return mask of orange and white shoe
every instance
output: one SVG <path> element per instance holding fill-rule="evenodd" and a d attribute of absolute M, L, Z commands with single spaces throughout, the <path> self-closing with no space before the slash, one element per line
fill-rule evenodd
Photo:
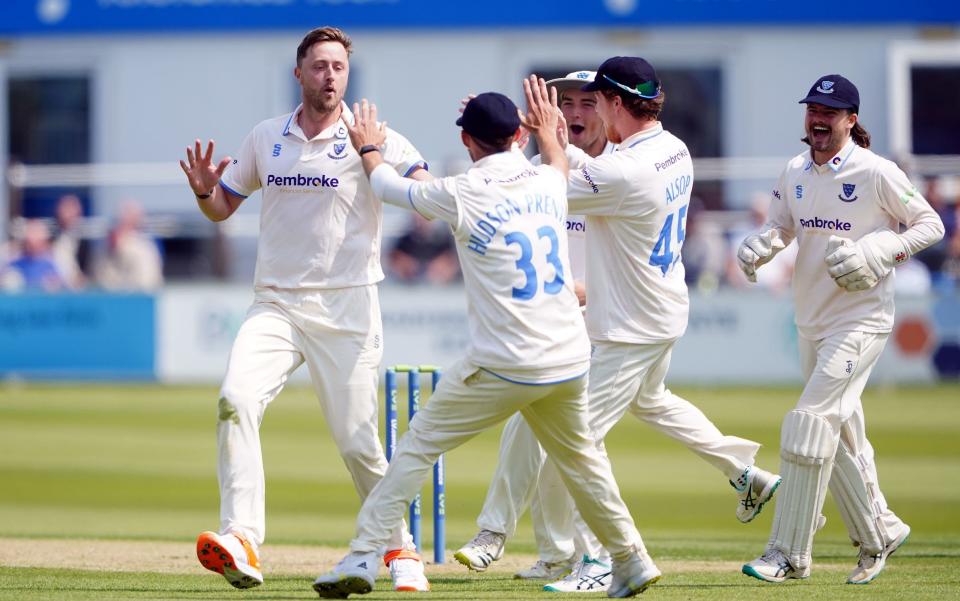
<path fill-rule="evenodd" d="M 256 587 L 263 583 L 263 579 L 257 554 L 252 545 L 241 535 L 234 533 L 223 535 L 209 531 L 200 534 L 197 540 L 197 555 L 200 562 L 205 568 L 223 575 L 232 586 L 239 589 L 246 589 Z"/>
<path fill-rule="evenodd" d="M 395 591 L 418 592 L 425 592 L 430 590 L 430 585 L 425 575 L 423 564 L 419 556 L 415 551 L 401 549 L 387 552 L 384 557 L 384 563 L 389 569 Z"/>

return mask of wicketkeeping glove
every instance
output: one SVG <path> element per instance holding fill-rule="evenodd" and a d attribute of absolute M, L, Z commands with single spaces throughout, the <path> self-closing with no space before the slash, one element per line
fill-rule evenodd
<path fill-rule="evenodd" d="M 897 265 L 906 261 L 910 256 L 909 250 L 899 236 L 892 231 L 884 229 L 866 235 L 856 242 L 850 239 L 831 235 L 828 241 L 825 260 L 830 275 L 839 286 L 850 292 L 866 290 L 875 286 Z"/>
<path fill-rule="evenodd" d="M 737 259 L 740 268 L 750 282 L 756 282 L 756 269 L 768 262 L 781 250 L 785 247 L 778 229 L 770 229 L 759 234 L 753 234 L 746 237 L 738 248 Z"/>

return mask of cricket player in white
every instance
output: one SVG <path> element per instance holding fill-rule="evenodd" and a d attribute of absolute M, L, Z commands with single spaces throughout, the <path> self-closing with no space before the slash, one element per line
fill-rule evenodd
<path fill-rule="evenodd" d="M 854 544 L 859 546 L 859 560 L 846 582 L 865 585 L 879 575 L 888 557 L 907 539 L 911 528 L 890 510 L 879 487 L 873 448 L 866 437 L 861 393 L 891 331 L 894 319 L 894 267 L 943 237 L 943 223 L 897 165 L 869 151 L 870 136 L 859 122 L 859 92 L 849 80 L 837 74 L 818 78 L 801 103 L 806 104 L 805 132 L 810 149 L 789 161 L 774 190 L 768 223 L 744 240 L 737 253 L 741 269 L 754 282 L 757 269 L 795 239 L 799 248 L 793 283 L 801 362 L 807 383 L 794 409 L 783 419 L 781 437 L 781 470 L 783 481 L 768 545 L 762 556 L 743 566 L 743 573 L 771 583 L 809 576 L 812 564 L 812 542 L 828 486 Z"/>
<path fill-rule="evenodd" d="M 483 571 L 492 563 L 502 557 L 506 539 L 515 533 L 518 519 L 529 505 L 540 558 L 533 566 L 515 573 L 517 578 L 554 580 L 568 573 L 576 560 L 576 553 L 581 547 L 576 541 L 575 523 L 565 489 L 553 462 L 547 460 L 546 454 L 520 413 L 507 420 L 501 437 L 499 459 L 477 524 L 481 531 L 453 555 L 458 561 L 475 571 Z M 595 93 L 580 91 L 581 86 L 594 80 L 595 72 L 580 70 L 546 82 L 548 87 L 557 89 L 560 108 L 567 126 L 569 141 L 592 157 L 612 153 L 616 147 L 606 139 L 602 122 L 597 115 Z M 571 269 L 578 298 L 582 306 L 585 302 L 585 216 L 568 214 L 566 221 Z M 539 166 L 541 158 L 537 154 L 530 162 Z"/>
<path fill-rule="evenodd" d="M 587 215 L 587 328 L 593 348 L 589 393 L 591 428 L 600 441 L 627 411 L 682 444 L 721 471 L 734 487 L 738 497 L 737 518 L 744 523 L 753 519 L 775 492 L 780 477 L 753 466 L 759 443 L 723 434 L 697 407 L 666 389 L 665 381 L 673 346 L 686 329 L 689 303 L 681 256 L 685 222 L 693 180 L 692 162 L 686 144 L 665 130 L 657 119 L 665 97 L 653 66 L 639 57 L 612 57 L 599 66 L 595 80 L 581 89 L 597 92 L 597 110 L 605 126 L 607 139 L 618 145 L 615 153 L 592 158 L 569 144 L 566 151 L 571 166 L 567 191 L 572 211 Z M 583 559 L 568 579 L 547 586 L 558 593 L 603 590 L 609 581 L 603 575 L 610 567 L 598 540 L 588 536 Z"/>
<path fill-rule="evenodd" d="M 540 143 L 545 165 L 534 167 L 512 143 L 520 136 L 518 109 L 507 97 L 494 93 L 481 94 L 469 101 L 457 123 L 463 127 L 461 138 L 475 164 L 465 174 L 428 183 L 413 183 L 380 164 L 375 113 L 365 106 L 350 139 L 363 155 L 374 188 L 384 201 L 416 210 L 429 219 L 439 218 L 452 226 L 464 275 L 471 343 L 464 358 L 448 371 L 425 408 L 419 412 L 401 441 L 385 476 L 364 503 L 357 520 L 357 537 L 351 542 L 351 552 L 332 571 L 317 578 L 314 587 L 324 598 L 371 591 L 374 584 L 378 555 L 439 455 L 456 447 L 520 410 L 553 460 L 588 522 L 615 558 L 610 597 L 635 596 L 659 578 L 660 573 L 648 555 L 613 478 L 608 459 L 598 450 L 587 424 L 586 374 L 589 367 L 589 345 L 569 274 L 566 234 L 566 160 L 555 136 L 558 120 L 555 90 L 549 100 L 545 81 L 531 77 L 524 85 L 529 109 L 523 122 Z"/>
<path fill-rule="evenodd" d="M 293 113 L 259 123 L 244 140 L 235 159 L 212 163 L 213 141 L 202 154 L 199 139 L 181 163 L 202 212 L 214 222 L 228 218 L 245 198 L 260 188 L 263 199 L 255 279 L 255 299 L 234 341 L 220 395 L 217 433 L 221 503 L 219 532 L 203 532 L 197 540 L 198 557 L 204 566 L 223 575 L 235 588 L 248 588 L 263 583 L 257 552 L 265 537 L 264 476 L 258 429 L 267 406 L 279 394 L 291 372 L 306 363 L 326 421 L 361 498 L 367 497 L 388 467 L 378 437 L 378 382 L 383 343 L 377 283 L 384 278 L 379 261 L 382 205 L 375 198 L 358 156 L 349 143 L 347 128 L 353 117 L 342 100 L 348 81 L 351 40 L 339 29 L 327 27 L 311 30 L 299 45 L 294 73 L 302 88 L 303 102 Z M 397 590 L 429 590 L 421 562 L 402 523 L 392 529 L 388 562 Z M 424 161 L 408 141 L 394 131 L 387 131 L 383 159 L 400 174 L 426 175 Z"/>

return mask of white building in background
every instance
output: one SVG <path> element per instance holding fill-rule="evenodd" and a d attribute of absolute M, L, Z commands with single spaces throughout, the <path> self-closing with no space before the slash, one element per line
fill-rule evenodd
<path fill-rule="evenodd" d="M 10 129 L 11 96 L 67 79 L 84 81 L 89 107 L 71 123 L 37 122 L 52 143 L 86 145 L 79 162 L 146 164 L 139 179 L 134 168 L 127 186 L 106 174 L 92 182 L 90 196 L 97 212 L 109 213 L 119 200 L 134 193 L 152 211 L 193 211 L 190 197 L 161 184 L 177 180 L 176 162 L 194 137 L 216 138 L 219 152 L 229 153 L 257 121 L 292 110 L 299 98 L 292 74 L 297 43 L 308 28 L 331 23 L 343 27 L 355 39 L 350 96 L 374 99 L 391 125 L 408 136 L 436 166 L 465 158 L 454 123 L 460 99 L 469 92 L 496 90 L 521 98 L 520 80 L 531 71 L 558 72 L 594 67 L 610 55 L 643 55 L 661 71 L 669 96 L 668 109 L 683 106 L 682 114 L 665 115 L 666 125 L 689 141 L 695 157 L 767 157 L 755 175 L 766 188 L 782 162 L 800 148 L 802 106 L 797 105 L 812 80 L 825 73 L 842 72 L 859 86 L 863 100 L 862 117 L 879 152 L 902 154 L 914 151 L 911 117 L 911 93 L 917 66 L 940 66 L 943 95 L 960 97 L 960 4 L 948 0 L 912 2 L 851 0 L 844 9 L 863 21 L 825 26 L 817 14 L 776 1 L 605 0 L 556 0 L 549 16 L 532 0 L 489 0 L 480 4 L 403 0 L 163 0 L 19 0 L 0 10 L 0 115 L 0 164 L 6 164 L 25 142 Z M 58 140 L 55 132 L 65 127 L 88 139 Z M 728 205 L 745 202 L 744 194 L 729 194 Z M 53 155 L 43 162 L 71 162 Z M 960 154 L 960 147 L 937 154 Z"/>
<path fill-rule="evenodd" d="M 389 124 L 412 140 L 437 172 L 462 168 L 466 158 L 454 123 L 461 100 L 467 93 L 497 90 L 521 100 L 521 79 L 532 72 L 553 76 L 596 65 L 613 55 L 640 55 L 656 65 L 668 96 L 665 125 L 686 140 L 697 162 L 697 193 L 712 206 L 745 207 L 753 191 L 769 189 L 786 159 L 801 150 L 803 108 L 797 103 L 817 76 L 840 72 L 858 84 L 862 98 L 861 117 L 880 153 L 896 157 L 921 154 L 926 173 L 959 172 L 955 155 L 960 155 L 960 5 L 952 0 L 847 0 L 843 11 L 862 20 L 845 24 L 779 0 L 553 0 L 549 16 L 533 0 L 486 0 L 481 3 L 397 0 L 15 0 L 0 4 L 0 166 L 23 163 L 7 172 L 9 185 L 0 185 L 0 232 L 11 213 L 48 214 L 59 191 L 79 191 L 94 215 L 107 219 L 124 199 L 137 198 L 155 219 L 152 227 L 199 238 L 220 234 L 233 257 L 235 288 L 171 287 L 158 296 L 155 373 L 164 381 L 217 380 L 237 321 L 247 302 L 259 206 L 256 195 L 217 230 L 199 215 L 177 162 L 195 138 L 215 138 L 220 156 L 231 153 L 256 122 L 292 110 L 300 100 L 293 72 L 297 44 L 309 28 L 329 24 L 343 27 L 355 40 L 349 99 L 372 98 Z M 675 355 L 675 378 L 693 382 L 796 379 L 789 305 L 722 295 L 695 306 L 690 333 Z M 457 289 L 433 292 L 427 304 L 415 289 L 385 289 L 385 326 L 407 343 L 394 343 L 387 361 L 440 360 L 462 345 Z M 723 356 L 764 332 L 775 332 L 767 363 L 748 372 L 729 370 Z M 929 350 L 910 354 L 891 346 L 888 372 L 893 380 L 933 379 Z M 386 234 L 403 227 L 403 216 L 387 212 Z M 926 325 L 927 306 L 901 312 Z"/>

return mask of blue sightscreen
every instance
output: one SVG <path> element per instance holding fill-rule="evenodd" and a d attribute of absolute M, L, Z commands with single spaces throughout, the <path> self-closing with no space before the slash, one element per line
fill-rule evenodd
<path fill-rule="evenodd" d="M 0 295 L 0 377 L 19 376 L 23 377 L 83 379 L 106 378 L 149 379 L 154 377 L 155 351 L 155 300 L 153 296 L 139 294 L 123 295 L 90 293 L 86 294 L 28 294 Z"/>
<path fill-rule="evenodd" d="M 758 24 L 847 26 L 873 24 L 947 24 L 960 22 L 960 3 L 955 0 L 847 0 L 839 6 L 769 0 L 556 0 L 546 3 L 530 0 L 487 0 L 481 3 L 444 0 L 4 0 L 0 5 L 0 34 L 73 33 L 148 31 L 165 32 L 291 29 L 299 32 L 325 23 L 343 27 L 412 28 L 452 27 L 456 28 L 577 27 L 613 27 L 659 25 L 725 25 Z"/>

